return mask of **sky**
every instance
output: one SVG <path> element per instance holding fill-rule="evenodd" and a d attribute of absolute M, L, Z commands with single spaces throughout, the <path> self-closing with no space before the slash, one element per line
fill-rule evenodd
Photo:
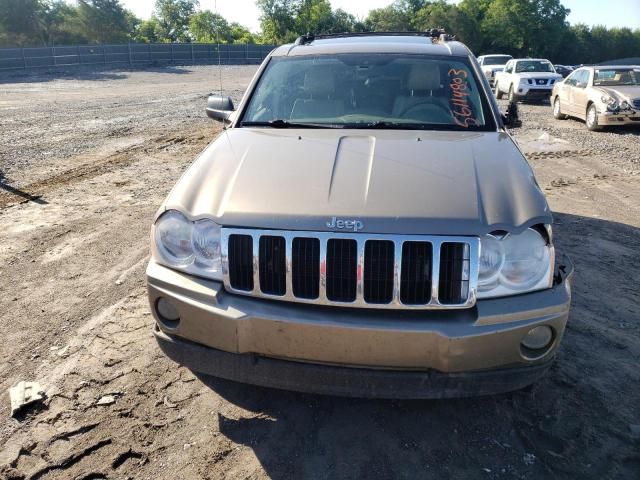
<path fill-rule="evenodd" d="M 571 10 L 568 20 L 571 24 L 582 23 L 589 25 L 604 25 L 608 27 L 621 27 L 640 28 L 640 0 L 561 0 L 562 4 Z M 246 26 L 252 31 L 259 31 L 259 12 L 253 0 L 200 0 L 200 8 L 218 12 L 231 22 L 237 22 Z M 331 0 L 331 4 L 334 9 L 340 8 L 360 18 L 364 19 L 370 9 L 379 8 L 390 4 L 393 0 Z M 141 18 L 148 18 L 151 14 L 155 0 L 120 0 L 123 4 Z M 460 0 L 449 0 L 456 3 Z"/>

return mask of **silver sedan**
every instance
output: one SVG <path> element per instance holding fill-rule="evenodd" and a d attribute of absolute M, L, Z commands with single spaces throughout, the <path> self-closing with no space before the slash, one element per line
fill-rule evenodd
<path fill-rule="evenodd" d="M 556 83 L 552 91 L 551 100 L 554 117 L 558 119 L 573 117 L 585 120 L 588 129 L 593 131 L 600 130 L 603 126 L 640 125 L 640 66 L 594 66 L 579 68 L 561 82 Z"/>

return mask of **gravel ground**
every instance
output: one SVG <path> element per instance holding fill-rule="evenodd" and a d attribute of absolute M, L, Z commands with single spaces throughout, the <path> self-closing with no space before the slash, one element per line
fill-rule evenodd
<path fill-rule="evenodd" d="M 549 106 L 521 105 L 523 127 L 512 132 L 532 165 L 554 211 L 557 250 L 570 255 L 576 266 L 572 314 L 559 356 L 547 376 L 527 390 L 491 397 L 442 401 L 370 401 L 294 394 L 199 377 L 165 359 L 154 343 L 144 283 L 149 227 L 155 210 L 178 177 L 220 129 L 204 116 L 205 96 L 220 85 L 216 67 L 185 67 L 133 72 L 73 73 L 63 77 L 43 76 L 0 78 L 0 326 L 0 479 L 325 478 L 640 478 L 640 370 L 640 311 L 637 292 L 640 281 L 640 131 L 590 133 L 580 121 L 554 121 Z M 44 403 L 11 419 L 7 389 L 21 380 L 41 382 L 48 396 Z M 224 88 L 237 100 L 255 72 L 255 67 L 224 67 Z"/>

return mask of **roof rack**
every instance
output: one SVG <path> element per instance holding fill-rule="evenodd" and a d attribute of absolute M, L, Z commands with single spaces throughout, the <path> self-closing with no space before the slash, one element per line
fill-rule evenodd
<path fill-rule="evenodd" d="M 315 40 L 338 38 L 356 37 L 379 36 L 420 36 L 438 40 L 442 42 L 451 41 L 455 39 L 455 36 L 447 34 L 445 30 L 441 28 L 431 28 L 421 32 L 415 31 L 397 31 L 375 32 L 351 32 L 324 34 L 315 34 L 309 33 L 300 36 L 295 40 L 295 45 L 307 45 L 311 43 Z"/>

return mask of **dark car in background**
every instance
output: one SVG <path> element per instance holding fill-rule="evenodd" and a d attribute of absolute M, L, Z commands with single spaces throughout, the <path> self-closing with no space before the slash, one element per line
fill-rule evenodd
<path fill-rule="evenodd" d="M 554 67 L 557 73 L 561 74 L 564 79 L 574 71 L 574 67 L 556 64 L 555 63 Z"/>

